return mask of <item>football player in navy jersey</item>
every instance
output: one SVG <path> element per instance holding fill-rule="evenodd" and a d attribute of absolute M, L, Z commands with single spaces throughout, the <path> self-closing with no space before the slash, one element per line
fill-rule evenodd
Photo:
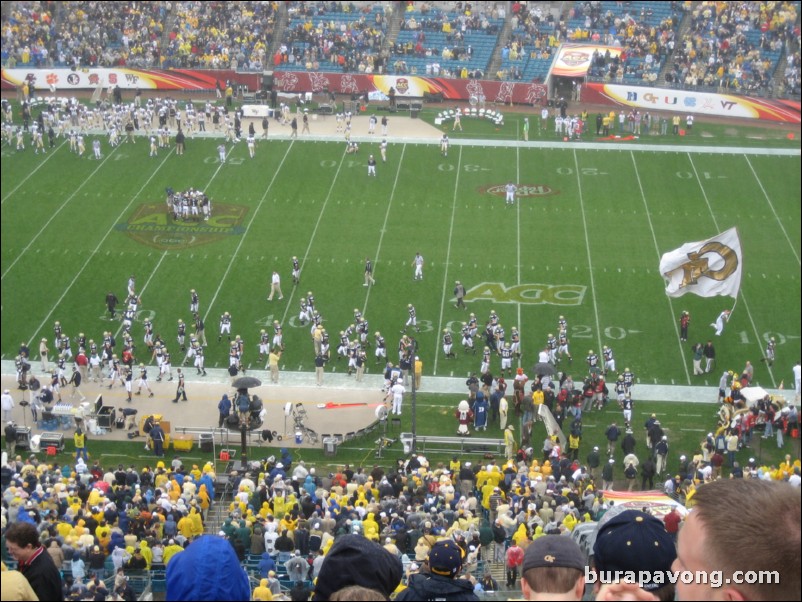
<path fill-rule="evenodd" d="M 490 347 L 485 346 L 483 351 L 482 362 L 480 368 L 480 374 L 484 375 L 489 371 L 490 367 L 490 363 L 491 351 Z"/>
<path fill-rule="evenodd" d="M 456 358 L 456 354 L 452 353 L 453 343 L 453 337 L 449 329 L 443 329 L 442 345 L 444 354 L 446 359 L 452 358 Z"/>
<path fill-rule="evenodd" d="M 595 354 L 593 350 L 589 350 L 586 360 L 589 369 L 589 373 L 592 375 L 598 374 L 600 372 L 599 365 L 599 359 L 597 354 Z"/>
<path fill-rule="evenodd" d="M 265 329 L 260 329 L 259 350 L 259 360 L 261 361 L 269 355 L 270 349 L 270 337 Z"/>
<path fill-rule="evenodd" d="M 465 322 L 463 322 L 461 331 L 463 348 L 466 353 L 470 351 L 475 355 L 476 351 L 471 333 L 471 329 L 469 325 Z"/>
<path fill-rule="evenodd" d="M 222 336 L 225 334 L 230 342 L 231 340 L 231 317 L 229 312 L 225 312 L 220 316 L 218 342 L 222 340 Z"/>
<path fill-rule="evenodd" d="M 416 310 L 414 306 L 410 303 L 408 306 L 408 311 L 409 317 L 405 324 L 404 329 L 401 330 L 402 335 L 406 333 L 406 327 L 412 326 L 415 328 L 416 332 L 420 332 L 420 329 L 417 325 Z"/>
<path fill-rule="evenodd" d="M 603 359 L 604 363 L 604 369 L 603 373 L 605 376 L 610 372 L 616 372 L 615 361 L 614 355 L 612 349 L 605 345 L 602 350 Z"/>
<path fill-rule="evenodd" d="M 386 342 L 385 338 L 381 335 L 380 331 L 376 331 L 374 335 L 375 349 L 375 356 L 377 365 L 381 361 L 386 361 Z"/>
<path fill-rule="evenodd" d="M 564 355 L 568 356 L 569 362 L 572 362 L 572 357 L 569 351 L 569 340 L 567 334 L 565 330 L 560 330 L 558 337 L 558 363 Z"/>
<path fill-rule="evenodd" d="M 300 307 L 299 312 L 299 321 L 302 326 L 306 324 L 306 322 L 311 321 L 311 312 L 310 314 L 307 298 L 302 296 L 299 302 Z"/>

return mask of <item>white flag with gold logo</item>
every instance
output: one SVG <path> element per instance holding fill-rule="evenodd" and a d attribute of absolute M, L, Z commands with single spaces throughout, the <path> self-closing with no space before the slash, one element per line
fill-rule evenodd
<path fill-rule="evenodd" d="M 737 297 L 741 282 L 742 268 L 742 251 L 737 229 L 734 227 L 718 235 L 703 241 L 687 243 L 677 249 L 664 254 L 661 259 L 659 268 L 667 283 L 666 294 L 671 297 L 678 297 L 691 293 L 704 297 L 723 296 Z"/>

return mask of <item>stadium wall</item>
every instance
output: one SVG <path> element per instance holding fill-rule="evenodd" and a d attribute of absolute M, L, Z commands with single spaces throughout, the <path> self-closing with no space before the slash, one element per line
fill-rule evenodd
<path fill-rule="evenodd" d="M 415 76 L 274 71 L 273 87 L 276 91 L 286 93 L 307 93 L 368 94 L 371 98 L 388 96 L 392 87 L 396 93 L 396 99 L 483 100 L 493 103 L 543 105 L 548 99 L 548 86 L 542 83 L 459 79 Z M 14 90 L 27 79 L 38 90 L 47 91 L 53 87 L 61 94 L 68 94 L 70 90 L 82 90 L 118 86 L 122 89 L 195 90 L 210 90 L 227 80 L 255 91 L 261 88 L 262 73 L 241 73 L 229 70 L 146 70 L 122 68 L 100 69 L 2 69 L 2 90 Z M 587 104 L 624 106 L 643 109 L 667 111 L 724 117 L 748 118 L 798 124 L 802 121 L 799 101 L 795 101 L 630 85 L 597 83 L 583 85 L 581 102 Z"/>

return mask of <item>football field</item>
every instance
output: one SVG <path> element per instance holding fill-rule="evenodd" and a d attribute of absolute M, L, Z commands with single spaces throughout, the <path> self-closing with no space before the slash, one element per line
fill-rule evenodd
<path fill-rule="evenodd" d="M 561 315 L 567 320 L 574 377 L 586 374 L 585 356 L 607 344 L 614 351 L 619 372 L 628 366 L 642 383 L 716 384 L 720 373 L 693 377 L 690 344 L 714 339 L 720 368 L 738 370 L 750 359 L 758 382 L 772 388 L 791 379 L 791 366 L 800 359 L 800 163 L 799 153 L 688 149 L 646 150 L 636 147 L 591 148 L 566 144 L 558 148 L 461 140 L 444 157 L 437 145 L 390 142 L 386 164 L 379 161 L 376 178 L 367 176 L 368 154 L 379 156 L 377 143 L 363 143 L 358 155 L 346 154 L 343 142 L 272 140 L 258 143 L 252 160 L 244 142 L 228 147 L 226 163 L 219 162 L 216 139 L 191 140 L 183 157 L 166 148 L 151 158 L 144 138 L 136 143 L 107 147 L 100 161 L 74 155 L 62 140 L 45 156 L 2 149 L 2 357 L 14 358 L 21 341 L 29 342 L 35 358 L 41 337 L 51 340 L 56 319 L 72 338 L 82 332 L 99 343 L 105 330 L 119 335 L 122 323 L 108 320 L 104 299 L 111 290 L 123 301 L 129 276 L 134 275 L 141 302 L 132 331 L 141 362 L 146 361 L 142 322 L 149 319 L 181 363 L 175 341 L 178 318 L 191 325 L 190 289 L 198 290 L 208 341 L 206 367 L 228 366 L 228 341 L 217 342 L 218 321 L 223 312 L 230 312 L 233 332 L 246 342 L 245 364 L 256 367 L 260 329 L 271 331 L 275 319 L 283 325 L 285 350 L 281 362 L 285 370 L 314 371 L 314 355 L 309 325 L 298 322 L 300 296 L 312 292 L 331 338 L 332 359 L 326 370 L 344 371 L 346 362 L 335 359 L 339 333 L 353 323 L 356 309 L 369 321 L 370 336 L 381 330 L 393 361 L 410 302 L 416 307 L 420 333 L 414 333 L 425 374 L 464 377 L 480 368 L 482 341 L 476 355 L 463 353 L 459 332 L 470 311 L 476 314 L 481 331 L 492 308 L 507 332 L 520 330 L 523 354 L 519 363 L 529 371 Z M 744 260 L 742 290 L 722 337 L 714 337 L 710 323 L 734 302 L 730 297 L 668 299 L 658 267 L 660 255 L 687 242 L 706 239 L 735 225 L 740 233 Z M 194 186 L 212 199 L 212 218 L 177 222 L 167 212 L 165 189 L 181 191 Z M 453 289 L 457 279 L 467 287 L 467 312 L 454 307 Z M 444 328 L 454 332 L 456 359 L 445 357 L 440 344 Z M 680 342 L 678 318 L 682 310 L 691 312 L 690 341 Z M 772 367 L 760 361 L 770 336 L 777 340 L 777 360 Z M 280 273 L 283 299 L 267 300 L 272 271 Z M 375 286 L 363 287 L 364 262 L 373 259 Z M 519 186 L 515 204 L 505 205 L 504 187 L 510 181 Z M 300 285 L 294 287 L 290 275 L 293 255 L 301 262 Z M 413 281 L 415 253 L 424 257 L 423 280 Z M 490 370 L 498 375 L 501 360 L 494 356 Z M 369 348 L 369 371 L 379 371 Z"/>

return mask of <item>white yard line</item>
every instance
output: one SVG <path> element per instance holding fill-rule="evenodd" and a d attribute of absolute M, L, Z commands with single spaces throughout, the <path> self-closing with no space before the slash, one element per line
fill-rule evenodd
<path fill-rule="evenodd" d="M 520 199 L 516 199 L 516 210 L 517 214 L 516 218 L 517 240 L 517 284 L 521 286 L 521 226 Z M 519 334 L 519 340 L 523 340 L 522 314 L 521 309 L 522 303 L 517 303 L 517 327 Z M 520 171 L 520 146 L 516 146 L 516 185 L 521 186 Z M 516 366 L 521 367 L 521 360 L 519 356 Z"/>
<path fill-rule="evenodd" d="M 588 232 L 587 220 L 584 205 L 581 182 L 580 171 L 576 149 L 573 152 L 575 163 L 575 171 L 577 179 L 579 198 L 580 202 L 584 236 L 586 244 L 590 280 L 597 335 L 598 351 L 600 354 L 602 346 L 600 324 L 598 312 L 598 305 L 596 296 L 595 285 Z"/>
<path fill-rule="evenodd" d="M 698 172 L 695 165 L 691 154 L 687 154 L 697 180 L 698 184 L 708 208 L 710 215 L 718 233 L 722 231 L 711 205 Z M 761 343 L 761 338 L 756 326 L 743 290 L 740 290 L 739 292 L 754 332 L 756 336 L 757 343 L 760 350 L 761 358 L 765 359 L 764 347 Z M 776 388 L 776 382 L 770 365 L 766 361 L 766 366 L 772 381 L 772 386 Z"/>
<path fill-rule="evenodd" d="M 400 171 L 407 145 L 405 143 L 402 148 L 402 152 L 398 162 L 398 167 L 394 183 L 391 191 L 390 198 L 387 208 L 384 221 L 380 233 L 377 249 L 372 259 L 375 273 L 378 264 L 383 238 L 386 232 L 387 225 L 398 182 L 400 175 Z M 366 316 L 368 302 L 373 285 L 369 285 L 361 313 Z"/>
<path fill-rule="evenodd" d="M 793 244 L 784 226 L 782 221 L 778 215 L 761 181 L 751 163 L 747 155 L 745 153 L 744 157 L 752 172 L 769 206 L 793 253 L 796 259 L 798 264 L 800 264 L 800 257 L 793 245 Z"/>
<path fill-rule="evenodd" d="M 661 255 L 649 209 L 637 166 L 634 153 L 630 152 L 641 196 L 645 210 L 645 214 L 649 223 L 651 233 L 656 253 L 659 261 Z M 675 311 L 671 297 L 665 295 L 669 305 L 670 315 L 670 320 L 673 325 L 677 339 L 680 355 L 682 359 L 688 385 L 691 385 L 691 381 L 687 363 L 687 358 L 684 352 L 677 322 L 675 319 Z"/>
<path fill-rule="evenodd" d="M 222 277 L 203 318 L 204 323 L 208 322 L 208 317 L 214 304 L 233 265 L 236 259 L 240 249 L 255 219 L 275 181 L 280 171 L 294 144 L 293 140 L 288 147 L 278 167 L 277 167 L 271 180 L 252 215 L 250 220 L 243 233 L 224 274 Z"/>
<path fill-rule="evenodd" d="M 317 232 L 328 203 L 330 199 L 340 172 L 345 159 L 345 153 L 343 149 L 340 162 L 320 211 L 314 228 L 309 240 L 309 242 L 301 262 L 301 272 L 303 272 L 303 267 L 307 260 Z M 284 325 L 292 303 L 295 291 L 298 287 L 293 286 L 285 310 L 280 323 Z"/>
<path fill-rule="evenodd" d="M 48 226 L 65 207 L 102 167 L 111 157 L 118 147 L 111 151 L 108 155 L 93 171 L 58 208 L 50 217 L 34 237 L 32 237 L 28 244 L 0 277 L 1 282 L 10 271 L 38 239 Z"/>
<path fill-rule="evenodd" d="M 46 159 L 45 159 L 34 169 L 11 191 L 0 201 L 0 205 L 4 204 L 9 198 L 13 196 L 16 191 L 22 186 L 42 167 L 47 163 L 52 156 L 53 156 L 66 144 L 67 140 L 64 140 L 63 142 L 49 153 Z"/>
<path fill-rule="evenodd" d="M 94 249 L 88 256 L 83 265 L 63 292 L 57 301 L 29 339 L 29 341 L 35 341 L 38 334 L 51 317 L 56 309 L 63 300 L 94 257 L 101 248 L 108 236 L 115 230 L 115 226 L 129 210 L 133 203 L 146 188 L 162 167 L 173 152 L 172 148 L 151 175 L 123 209 Z"/>
<path fill-rule="evenodd" d="M 435 333 L 435 358 L 433 368 L 433 374 L 437 376 L 437 369 L 440 346 L 440 334 L 442 329 L 444 310 L 446 299 L 446 295 L 448 295 L 448 272 L 450 264 L 450 257 L 454 222 L 456 210 L 459 185 L 459 180 L 461 169 L 462 148 L 460 147 L 452 204 L 452 211 L 449 229 L 446 260 L 445 265 L 441 304 L 440 312 L 437 331 Z"/>

